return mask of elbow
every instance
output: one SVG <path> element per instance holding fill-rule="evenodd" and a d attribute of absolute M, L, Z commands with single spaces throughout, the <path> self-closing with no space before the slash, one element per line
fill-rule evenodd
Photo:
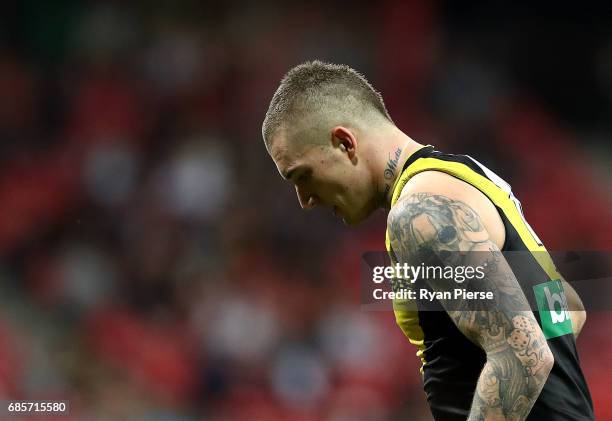
<path fill-rule="evenodd" d="M 554 356 L 547 344 L 544 348 L 541 353 L 540 358 L 541 363 L 540 368 L 541 375 L 545 378 L 547 378 L 553 367 L 555 361 Z"/>
<path fill-rule="evenodd" d="M 587 314 L 586 316 L 586 311 L 582 310 L 583 311 L 570 311 L 571 319 L 573 327 L 573 330 L 576 338 L 581 331 L 586 322 Z"/>

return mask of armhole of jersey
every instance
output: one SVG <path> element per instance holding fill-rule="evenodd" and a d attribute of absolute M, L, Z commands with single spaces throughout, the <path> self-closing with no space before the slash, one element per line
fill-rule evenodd
<path fill-rule="evenodd" d="M 403 182 L 402 190 L 411 177 L 421 172 L 432 170 L 447 173 L 473 186 L 486 195 L 496 207 L 501 210 L 508 221 L 514 227 L 525 246 L 531 253 L 550 279 L 560 279 L 561 277 L 547 251 L 524 218 L 519 202 L 513 195 L 508 184 L 495 175 L 502 183 L 498 184 L 477 172 L 464 163 L 453 161 L 448 161 L 431 157 L 418 159 L 408 167 L 402 175 Z M 469 158 L 482 168 L 483 166 L 473 159 Z M 399 196 L 399 192 L 394 192 L 394 198 Z"/>

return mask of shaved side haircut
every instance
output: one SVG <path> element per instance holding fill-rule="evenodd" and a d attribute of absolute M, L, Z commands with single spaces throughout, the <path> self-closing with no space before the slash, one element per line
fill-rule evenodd
<path fill-rule="evenodd" d="M 382 97 L 362 75 L 347 65 L 332 64 L 316 60 L 303 63 L 293 68 L 283 77 L 277 90 L 272 98 L 262 126 L 262 134 L 267 147 L 274 134 L 282 128 L 301 126 L 307 129 L 326 129 L 325 125 L 360 123 L 365 124 L 378 120 L 384 120 L 393 124 Z"/>

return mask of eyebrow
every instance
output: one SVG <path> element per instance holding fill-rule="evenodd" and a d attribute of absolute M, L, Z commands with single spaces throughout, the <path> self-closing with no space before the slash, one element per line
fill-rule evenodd
<path fill-rule="evenodd" d="M 312 168 L 307 164 L 298 164 L 294 167 L 290 167 L 283 176 L 286 180 L 291 181 L 292 177 L 297 173 L 301 173 L 300 176 L 304 175 L 308 175 L 312 174 Z"/>

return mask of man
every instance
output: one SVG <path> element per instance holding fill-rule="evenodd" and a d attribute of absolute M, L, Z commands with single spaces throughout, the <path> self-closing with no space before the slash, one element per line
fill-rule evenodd
<path fill-rule="evenodd" d="M 433 415 L 437 420 L 593 420 L 591 397 L 579 365 L 575 342 L 586 318 L 579 297 L 557 272 L 545 249 L 522 215 L 520 205 L 506 183 L 488 169 L 468 156 L 444 154 L 414 141 L 395 126 L 386 109 L 382 98 L 362 76 L 347 66 L 314 61 L 299 65 L 286 74 L 271 101 L 262 128 L 265 144 L 281 175 L 295 185 L 300 205 L 305 209 L 321 206 L 328 207 L 348 225 L 358 224 L 380 207 L 388 209 L 387 247 L 393 262 L 417 265 L 436 261 L 448 266 L 480 266 L 486 269 L 484 278 L 465 282 L 466 289 L 494 292 L 493 304 L 439 299 L 440 311 L 430 311 L 394 303 L 396 320 L 423 360 L 422 370 L 424 386 Z M 538 307 L 540 311 L 532 312 L 529 302 L 542 297 L 543 290 L 550 299 L 552 290 L 563 308 L 557 325 L 546 319 L 556 308 Z M 537 282 L 532 289 L 517 282 L 516 272 L 529 274 Z M 502 252 L 523 252 L 520 263 L 510 267 Z M 432 291 L 442 291 L 449 286 L 434 278 L 423 286 Z M 403 286 L 402 280 L 396 280 L 394 287 Z"/>

